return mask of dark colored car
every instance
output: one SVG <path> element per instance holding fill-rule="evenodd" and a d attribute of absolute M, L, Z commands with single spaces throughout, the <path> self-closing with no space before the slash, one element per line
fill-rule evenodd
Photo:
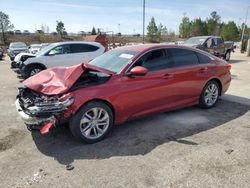
<path fill-rule="evenodd" d="M 11 60 L 13 61 L 16 55 L 22 52 L 28 52 L 28 46 L 23 42 L 13 42 L 11 43 L 10 44 L 8 50 L 8 54 Z"/>
<path fill-rule="evenodd" d="M 219 36 L 197 36 L 199 37 L 194 37 L 190 38 L 183 43 L 182 45 L 198 48 L 202 50 L 206 51 L 216 56 L 223 58 L 227 61 L 229 61 L 230 60 L 231 52 L 234 52 L 234 42 L 232 41 L 228 41 L 224 42 L 223 38 Z"/>
<path fill-rule="evenodd" d="M 16 102 L 17 110 L 29 129 L 40 129 L 41 134 L 47 133 L 53 125 L 59 125 L 63 121 L 68 120 L 71 132 L 77 139 L 91 143 L 99 141 L 105 137 L 111 130 L 113 125 L 117 125 L 129 120 L 151 114 L 199 104 L 198 105 L 204 108 L 211 108 L 217 103 L 219 96 L 225 93 L 229 87 L 231 79 L 230 69 L 231 65 L 221 59 L 201 50 L 182 46 L 160 45 L 145 45 L 131 46 L 114 49 L 98 57 L 87 64 L 82 64 L 70 67 L 59 67 L 45 70 L 29 78 L 23 82 L 25 87 L 19 89 Z"/>

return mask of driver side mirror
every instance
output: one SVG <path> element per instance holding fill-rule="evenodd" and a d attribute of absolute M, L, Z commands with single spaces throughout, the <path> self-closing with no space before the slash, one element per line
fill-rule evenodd
<path fill-rule="evenodd" d="M 148 69 L 144 68 L 146 67 L 139 66 L 137 66 L 133 68 L 125 75 L 129 76 L 133 76 L 131 77 L 136 76 L 144 76 L 148 73 Z"/>

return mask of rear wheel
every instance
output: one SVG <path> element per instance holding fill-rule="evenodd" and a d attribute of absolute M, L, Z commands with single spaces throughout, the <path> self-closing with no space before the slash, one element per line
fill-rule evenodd
<path fill-rule="evenodd" d="M 71 118 L 69 126 L 72 133 L 78 140 L 83 141 L 89 143 L 94 143 L 99 141 L 105 138 L 111 130 L 113 126 L 113 115 L 112 111 L 109 106 L 101 102 L 89 102 L 84 106 Z"/>
<path fill-rule="evenodd" d="M 225 55 L 225 60 L 228 61 L 229 61 L 231 56 L 231 52 L 229 51 L 227 51 Z"/>
<path fill-rule="evenodd" d="M 219 85 L 216 81 L 212 80 L 208 82 L 204 88 L 200 96 L 199 105 L 200 107 L 205 108 L 210 108 L 214 106 L 217 102 L 219 97 L 220 89 Z"/>

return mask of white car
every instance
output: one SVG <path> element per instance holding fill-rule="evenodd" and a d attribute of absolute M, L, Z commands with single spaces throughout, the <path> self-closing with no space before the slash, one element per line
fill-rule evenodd
<path fill-rule="evenodd" d="M 40 44 L 34 44 L 30 45 L 29 49 L 29 53 L 35 54 L 42 49 L 42 45 Z"/>
<path fill-rule="evenodd" d="M 20 74 L 19 77 L 26 78 L 34 75 L 42 70 L 53 67 L 62 66 L 70 66 L 82 63 L 87 63 L 98 56 L 102 55 L 105 51 L 105 48 L 101 44 L 96 42 L 74 41 L 66 42 L 53 43 L 45 47 L 34 56 L 36 57 L 30 57 L 21 63 L 19 59 L 16 59 L 19 63 L 18 71 L 15 71 Z"/>

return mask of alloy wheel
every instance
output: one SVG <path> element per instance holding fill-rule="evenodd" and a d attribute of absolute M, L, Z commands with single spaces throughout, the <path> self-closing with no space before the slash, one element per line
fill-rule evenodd
<path fill-rule="evenodd" d="M 96 139 L 102 136 L 107 130 L 109 126 L 110 118 L 108 112 L 104 109 L 99 107 L 96 107 L 92 108 L 85 113 L 84 114 L 81 119 L 80 124 L 80 130 L 83 135 L 84 136 L 89 139 Z"/>
<path fill-rule="evenodd" d="M 38 68 L 34 68 L 36 69 L 32 69 L 30 73 L 30 76 L 32 76 L 36 74 L 42 70 Z"/>
<path fill-rule="evenodd" d="M 205 91 L 204 99 L 206 104 L 209 106 L 213 106 L 216 102 L 218 98 L 219 94 L 219 89 L 217 85 L 213 83 L 212 83 L 208 85 Z"/>

